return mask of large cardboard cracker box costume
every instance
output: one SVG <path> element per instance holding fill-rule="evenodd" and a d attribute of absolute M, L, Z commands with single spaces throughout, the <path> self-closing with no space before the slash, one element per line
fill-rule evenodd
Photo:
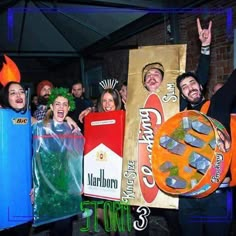
<path fill-rule="evenodd" d="M 121 201 L 128 202 L 132 205 L 143 205 L 152 207 L 171 208 L 175 209 L 178 208 L 178 197 L 173 197 L 166 194 L 158 188 L 153 175 L 151 159 L 154 136 L 159 127 L 163 123 L 170 117 L 179 112 L 179 92 L 175 84 L 176 77 L 185 71 L 186 53 L 186 45 L 165 45 L 161 46 L 150 46 L 144 47 L 134 50 L 130 50 L 129 59 L 128 84 L 128 98 L 126 106 L 126 123 L 123 167 Z M 164 72 L 164 78 L 159 88 L 154 92 L 148 91 L 144 86 L 144 74 L 150 63 L 162 64 Z"/>

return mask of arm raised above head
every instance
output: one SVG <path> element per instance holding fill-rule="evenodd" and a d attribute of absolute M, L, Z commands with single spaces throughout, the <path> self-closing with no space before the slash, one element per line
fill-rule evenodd
<path fill-rule="evenodd" d="M 198 66 L 196 72 L 197 75 L 199 79 L 199 81 L 204 88 L 208 81 L 210 66 L 210 53 L 211 35 L 212 21 L 209 22 L 209 25 L 207 29 L 202 29 L 202 28 L 199 17 L 198 19 L 197 17 L 197 25 L 199 37 L 199 39 L 201 42 L 201 53 L 199 59 Z"/>
<path fill-rule="evenodd" d="M 210 53 L 211 35 L 212 21 L 209 22 L 209 25 L 207 29 L 203 29 L 200 22 L 199 18 L 197 18 L 197 27 L 198 31 L 199 39 L 201 42 L 201 51 L 199 59 L 198 64 L 196 71 L 196 74 L 198 78 L 200 83 L 203 87 L 203 89 L 206 85 L 208 81 L 210 68 Z M 181 111 L 185 109 L 187 107 L 187 103 L 181 96 L 180 99 L 180 109 Z"/>

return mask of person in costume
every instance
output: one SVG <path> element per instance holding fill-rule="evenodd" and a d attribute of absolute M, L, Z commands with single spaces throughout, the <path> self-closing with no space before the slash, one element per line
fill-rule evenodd
<path fill-rule="evenodd" d="M 200 18 L 197 18 L 197 27 L 200 43 L 201 41 L 201 51 L 196 72 L 202 85 L 206 85 L 208 77 L 210 65 L 210 53 L 211 35 L 211 31 L 212 23 L 210 20 L 208 28 L 203 29 L 200 22 Z M 159 62 L 155 61 L 143 66 L 142 72 L 142 79 L 144 87 L 150 92 L 156 92 L 164 78 L 164 70 L 163 65 Z M 167 223 L 168 228 L 170 236 L 182 236 L 181 228 L 178 222 L 178 210 L 173 209 L 155 208 L 151 208 L 151 215 L 160 215 L 164 217 Z M 145 229 L 145 232 L 141 231 L 136 233 L 136 235 L 144 235 L 149 236 L 148 228 L 151 228 L 149 223 Z M 187 102 L 180 96 L 180 110 L 184 109 L 187 105 Z M 145 84 L 147 75 L 148 75 L 150 84 L 148 83 Z M 148 74 L 150 68 L 152 73 Z"/>
<path fill-rule="evenodd" d="M 18 82 L 12 81 L 8 83 L 2 88 L 1 95 L 1 101 L 2 109 L 9 109 L 13 110 L 18 113 L 19 112 L 25 113 L 27 108 L 26 105 L 26 95 L 25 90 L 21 84 Z M 30 235 L 32 221 L 31 223 L 30 219 L 28 223 L 21 224 L 11 228 L 0 231 L 0 234 L 4 236 L 4 235 L 9 236 L 13 235 L 14 236 L 25 236 Z M 29 193 L 30 195 L 30 191 L 29 189 Z"/>
<path fill-rule="evenodd" d="M 36 227 L 40 225 L 49 223 L 50 236 L 58 236 L 60 235 L 71 236 L 73 232 L 72 220 L 75 215 L 79 214 L 82 190 L 82 158 L 84 143 L 84 138 L 80 132 L 72 132 L 68 124 L 64 121 L 69 111 L 75 109 L 75 104 L 73 96 L 69 93 L 68 89 L 62 88 L 53 88 L 48 99 L 48 105 L 50 108 L 47 113 L 44 120 L 39 121 L 33 125 L 33 154 L 34 204 L 34 224 Z"/>
<path fill-rule="evenodd" d="M 111 85 L 105 80 L 104 80 L 100 82 L 100 84 L 104 89 L 100 96 L 98 100 L 98 112 L 107 112 L 117 110 L 121 110 L 122 102 L 121 103 L 121 98 L 119 92 L 115 89 L 114 88 L 118 81 L 114 82 L 113 81 L 113 85 Z M 90 107 L 88 107 L 88 108 L 81 112 L 80 116 L 79 117 L 80 122 L 83 122 L 83 118 L 90 113 L 90 112 L 94 110 Z M 113 86 L 111 87 L 108 86 Z"/>
<path fill-rule="evenodd" d="M 109 89 L 104 89 L 100 97 L 98 104 L 98 112 L 106 112 L 118 110 L 121 110 L 121 99 L 119 94 L 118 91 L 111 88 L 107 88 Z"/>
<path fill-rule="evenodd" d="M 3 88 L 2 93 L 2 107 L 5 108 L 10 108 L 16 111 L 23 111 L 25 108 L 26 110 L 26 95 L 25 90 L 22 85 L 18 82 L 10 82 Z"/>
<path fill-rule="evenodd" d="M 143 80 L 143 84 L 146 89 L 150 92 L 156 92 L 157 90 L 160 86 L 163 80 L 164 74 L 164 68 L 162 64 L 158 62 L 153 62 L 155 63 L 150 63 L 144 66 L 142 73 Z"/>
<path fill-rule="evenodd" d="M 38 105 L 36 110 L 33 115 L 33 117 L 37 120 L 43 120 L 45 117 L 48 110 L 48 106 L 47 105 L 49 97 L 51 93 L 52 88 L 54 87 L 52 83 L 51 82 L 47 80 L 42 80 L 37 86 L 37 91 L 38 101 L 39 105 Z M 71 117 L 67 116 L 66 116 L 65 120 L 66 120 L 71 128 L 71 129 L 75 129 L 75 131 L 79 128 L 77 124 Z"/>
<path fill-rule="evenodd" d="M 1 108 L 7 110 L 1 114 L 3 119 L 0 121 L 1 125 L 7 123 L 9 127 L 16 128 L 18 135 L 25 135 L 16 145 L 23 144 L 21 152 L 15 156 L 15 162 L 11 160 L 12 156 L 8 154 L 14 152 L 8 143 L 1 150 L 1 155 L 3 154 L 7 156 L 1 156 L 3 159 L 1 167 L 7 169 L 11 164 L 12 166 L 11 170 L 7 170 L 8 175 L 6 177 L 4 182 L 8 184 L 4 188 L 9 189 L 14 193 L 8 193 L 7 201 L 9 204 L 8 208 L 18 208 L 22 207 L 19 214 L 28 212 L 29 215 L 22 218 L 20 215 L 17 222 L 12 221 L 8 214 L 9 223 L 3 218 L 0 222 L 11 227 L 0 232 L 1 235 L 10 235 L 20 236 L 29 235 L 31 230 L 31 224 L 32 216 L 30 216 L 31 212 L 31 205 L 29 196 L 31 185 L 29 178 L 31 175 L 31 170 L 28 166 L 30 161 L 31 150 L 30 147 L 31 143 L 26 142 L 31 140 L 27 138 L 30 136 L 30 122 L 28 122 L 27 105 L 27 101 L 25 89 L 20 83 L 21 77 L 19 69 L 12 59 L 5 55 L 4 54 L 0 75 L 0 98 Z M 14 120 L 17 120 L 17 117 L 20 117 L 27 121 L 24 126 L 14 126 Z M 23 172 L 19 178 L 15 179 L 17 175 L 14 170 L 19 167 Z M 21 190 L 17 197 L 14 195 L 18 189 L 19 185 Z M 13 136 L 13 131 L 6 134 L 9 138 Z M 6 117 L 12 119 L 13 123 L 6 121 Z M 1 211 L 2 214 L 5 210 L 3 202 Z M 10 158 L 10 165 L 8 159 L 4 160 L 5 157 Z M 13 203 L 11 198 L 16 198 L 16 199 Z M 5 138 L 1 142 L 3 145 Z M 5 193 L 2 193 L 3 199 Z M 26 182 L 21 182 L 26 180 Z"/>
<path fill-rule="evenodd" d="M 102 92 L 98 100 L 97 111 L 98 112 L 109 112 L 117 110 L 121 110 L 122 105 L 121 98 L 119 92 L 115 89 L 115 85 L 119 82 L 115 80 L 104 80 L 100 82 L 100 84 L 104 90 Z M 104 228 L 104 217 L 105 213 L 103 208 L 98 208 L 97 211 L 97 215 L 98 219 L 101 223 L 101 224 Z M 89 114 L 92 110 L 91 108 L 87 108 L 80 114 L 79 118 L 81 122 L 83 122 L 83 118 Z M 110 235 L 114 236 L 115 235 L 119 235 L 118 232 L 110 232 Z M 92 200 L 100 200 L 102 199 L 92 198 Z M 109 212 L 105 215 L 110 216 L 111 212 Z"/>
<path fill-rule="evenodd" d="M 212 194 L 206 197 L 199 199 L 180 197 L 179 206 L 179 219 L 182 227 L 183 235 L 199 236 L 212 235 L 229 235 L 231 217 L 227 219 L 223 218 L 227 216 L 227 209 L 231 208 L 231 198 L 230 189 L 228 186 L 230 179 L 227 175 L 226 178 L 217 190 Z M 210 105 L 206 114 L 208 116 L 217 120 L 222 123 L 228 132 L 230 133 L 230 116 L 234 100 L 236 99 L 236 70 L 234 70 L 223 87 L 216 92 L 210 99 Z M 181 95 L 188 103 L 187 109 L 200 111 L 207 100 L 205 98 L 203 94 L 203 88 L 199 81 L 198 77 L 193 72 L 187 72 L 177 77 L 176 83 Z M 197 222 L 193 222 L 195 216 L 202 216 L 203 221 Z M 214 222 L 209 222 L 212 218 Z M 214 221 L 217 217 L 220 219 Z"/>

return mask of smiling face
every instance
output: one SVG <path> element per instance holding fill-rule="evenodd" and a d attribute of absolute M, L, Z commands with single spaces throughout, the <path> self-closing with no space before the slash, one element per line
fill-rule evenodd
<path fill-rule="evenodd" d="M 25 91 L 22 87 L 21 85 L 17 84 L 11 84 L 8 91 L 8 96 L 9 104 L 13 109 L 18 110 L 23 109 L 25 107 L 26 103 L 26 98 Z"/>
<path fill-rule="evenodd" d="M 153 92 L 154 92 L 158 89 L 161 84 L 163 77 L 161 72 L 160 71 L 160 70 L 154 68 L 152 69 L 151 69 L 147 72 L 145 76 L 144 85 L 148 91 Z"/>
<path fill-rule="evenodd" d="M 65 98 L 61 96 L 58 96 L 55 100 L 53 104 L 50 105 L 50 107 L 53 112 L 53 120 L 59 123 L 63 123 L 64 120 L 70 108 L 69 106 L 68 99 Z"/>
<path fill-rule="evenodd" d="M 111 94 L 107 92 L 103 95 L 102 101 L 101 99 L 102 107 L 105 112 L 112 111 L 116 110 L 116 108 L 114 100 Z"/>
<path fill-rule="evenodd" d="M 187 101 L 193 104 L 196 104 L 200 102 L 203 98 L 202 91 L 202 87 L 196 80 L 196 79 L 190 76 L 185 78 L 180 82 L 180 87 L 182 95 Z"/>

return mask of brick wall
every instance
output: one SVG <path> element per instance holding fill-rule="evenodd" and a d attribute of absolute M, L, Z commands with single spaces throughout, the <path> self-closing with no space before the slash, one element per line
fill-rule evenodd
<path fill-rule="evenodd" d="M 213 0 L 207 2 L 207 4 L 199 6 L 199 9 L 205 9 L 206 13 L 202 14 L 198 12 L 179 14 L 177 16 L 179 23 L 179 43 L 183 44 L 187 43 L 187 70 L 195 70 L 197 66 L 200 49 L 200 40 L 199 42 L 196 22 L 196 18 L 199 17 L 203 26 L 208 27 L 209 20 L 211 19 L 213 23 L 212 30 L 211 61 L 211 65 L 208 86 L 208 91 L 210 91 L 215 82 L 227 80 L 228 75 L 233 71 L 233 30 L 236 26 L 235 21 L 236 15 L 234 14 L 236 10 L 236 3 L 234 0 L 230 0 L 223 4 L 221 0 Z M 167 17 L 163 14 L 163 23 L 162 23 L 129 38 L 118 44 L 117 46 L 128 45 L 136 45 L 141 46 L 170 44 L 172 43 L 170 35 L 167 32 L 166 27 L 169 22 Z M 117 51 L 112 51 L 98 55 L 103 58 L 104 77 L 115 77 L 121 81 L 127 79 L 128 61 L 128 50 L 121 50 Z M 232 8 L 233 12 L 233 24 L 232 31 L 227 34 L 226 25 L 226 8 Z M 87 62 L 88 67 L 92 65 Z M 222 13 L 218 12 L 222 9 Z M 217 10 L 214 13 L 213 10 Z"/>

